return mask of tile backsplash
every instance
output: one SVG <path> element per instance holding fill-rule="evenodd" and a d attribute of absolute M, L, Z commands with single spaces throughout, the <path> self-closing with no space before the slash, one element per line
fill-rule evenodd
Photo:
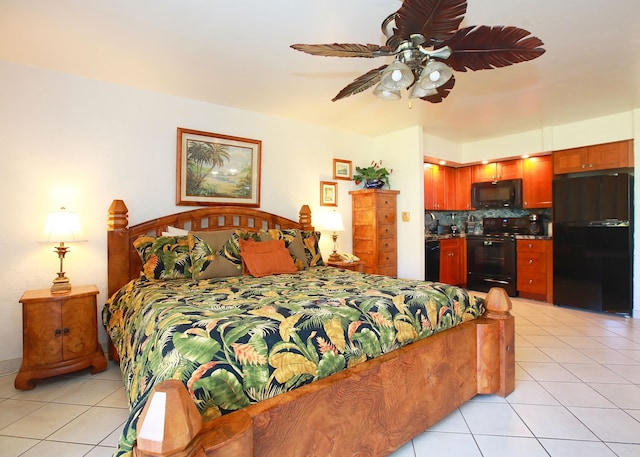
<path fill-rule="evenodd" d="M 525 209 L 500 208 L 494 209 L 486 209 L 467 211 L 425 211 L 425 229 L 427 232 L 432 220 L 431 214 L 437 219 L 440 225 L 456 225 L 464 230 L 469 216 L 473 215 L 477 225 L 482 225 L 482 219 L 486 217 L 525 217 L 533 214 L 537 214 L 541 223 L 542 231 L 542 235 L 548 235 L 548 225 L 551 220 L 551 208 Z"/>

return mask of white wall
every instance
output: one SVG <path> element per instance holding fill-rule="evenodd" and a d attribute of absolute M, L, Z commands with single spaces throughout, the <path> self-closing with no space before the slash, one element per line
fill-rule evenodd
<path fill-rule="evenodd" d="M 373 142 L 371 138 L 263 115 L 125 87 L 0 61 L 0 151 L 2 175 L 0 190 L 3 196 L 2 239 L 3 266 L 0 272 L 0 373 L 17 369 L 22 352 L 22 319 L 19 298 L 26 289 L 49 288 L 59 265 L 51 245 L 39 242 L 47 213 L 63 206 L 78 213 L 89 242 L 72 245 L 63 265 L 73 284 L 95 284 L 100 288 L 99 309 L 106 299 L 106 214 L 112 199 L 123 199 L 129 208 L 129 217 L 132 224 L 160 215 L 192 209 L 175 206 L 176 127 L 182 127 L 262 140 L 262 178 L 261 209 L 297 219 L 301 204 L 310 204 L 316 226 L 325 207 L 319 208 L 319 181 L 333 179 L 332 159 L 336 157 L 354 161 L 354 166 L 370 162 Z M 351 199 L 348 191 L 357 188 L 352 181 L 338 181 L 338 207 L 347 228 L 351 226 Z M 340 250 L 351 251 L 351 230 L 339 237 Z M 329 237 L 324 235 L 322 244 L 323 254 L 332 248 Z M 100 324 L 100 340 L 107 341 Z"/>
<path fill-rule="evenodd" d="M 413 127 L 382 136 L 376 137 L 374 149 L 379 159 L 383 160 L 385 166 L 393 169 L 390 179 L 391 188 L 400 192 L 397 197 L 397 219 L 398 277 L 417 279 L 424 279 L 424 251 L 423 246 L 424 234 L 423 157 L 423 136 L 421 127 Z M 402 221 L 402 213 L 408 213 L 409 221 Z"/>

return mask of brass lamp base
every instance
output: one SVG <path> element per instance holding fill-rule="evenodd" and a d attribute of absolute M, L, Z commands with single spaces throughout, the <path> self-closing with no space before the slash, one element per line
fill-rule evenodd
<path fill-rule="evenodd" d="M 53 284 L 50 290 L 52 294 L 60 295 L 61 294 L 67 294 L 71 292 L 71 285 L 69 279 L 65 276 L 65 272 L 63 270 L 63 261 L 65 254 L 69 251 L 68 247 L 65 247 L 62 241 L 59 246 L 56 246 L 54 252 L 58 253 L 60 264 L 60 269 L 57 274 L 57 278 L 54 279 Z"/>
<path fill-rule="evenodd" d="M 333 251 L 333 253 L 329 256 L 328 261 L 331 262 L 342 262 L 343 260 L 341 256 L 335 251 Z"/>
<path fill-rule="evenodd" d="M 54 279 L 53 283 L 50 289 L 51 293 L 56 295 L 67 294 L 71 292 L 71 285 L 69 280 L 63 273 L 62 276 L 58 276 L 58 277 Z"/>
<path fill-rule="evenodd" d="M 332 236 L 333 242 L 333 251 L 328 260 L 330 262 L 340 262 L 343 260 L 337 252 L 337 233 L 333 232 Z"/>

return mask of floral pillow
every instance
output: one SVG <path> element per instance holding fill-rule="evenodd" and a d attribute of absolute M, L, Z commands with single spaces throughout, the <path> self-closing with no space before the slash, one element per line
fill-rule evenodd
<path fill-rule="evenodd" d="M 301 231 L 301 234 L 304 247 L 309 266 L 321 266 L 325 265 L 319 247 L 319 243 L 321 235 L 321 232 L 317 231 Z"/>
<path fill-rule="evenodd" d="M 142 268 L 141 277 L 150 281 L 159 280 L 180 279 L 191 278 L 191 261 L 188 236 L 163 236 L 157 237 L 145 235 L 141 235 L 133 243 L 142 261 Z"/>

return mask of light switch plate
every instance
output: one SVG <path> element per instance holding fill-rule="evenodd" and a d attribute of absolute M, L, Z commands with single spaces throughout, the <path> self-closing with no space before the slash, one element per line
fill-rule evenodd
<path fill-rule="evenodd" d="M 401 213 L 402 221 L 405 222 L 409 222 L 410 220 L 410 212 L 403 212 Z"/>

